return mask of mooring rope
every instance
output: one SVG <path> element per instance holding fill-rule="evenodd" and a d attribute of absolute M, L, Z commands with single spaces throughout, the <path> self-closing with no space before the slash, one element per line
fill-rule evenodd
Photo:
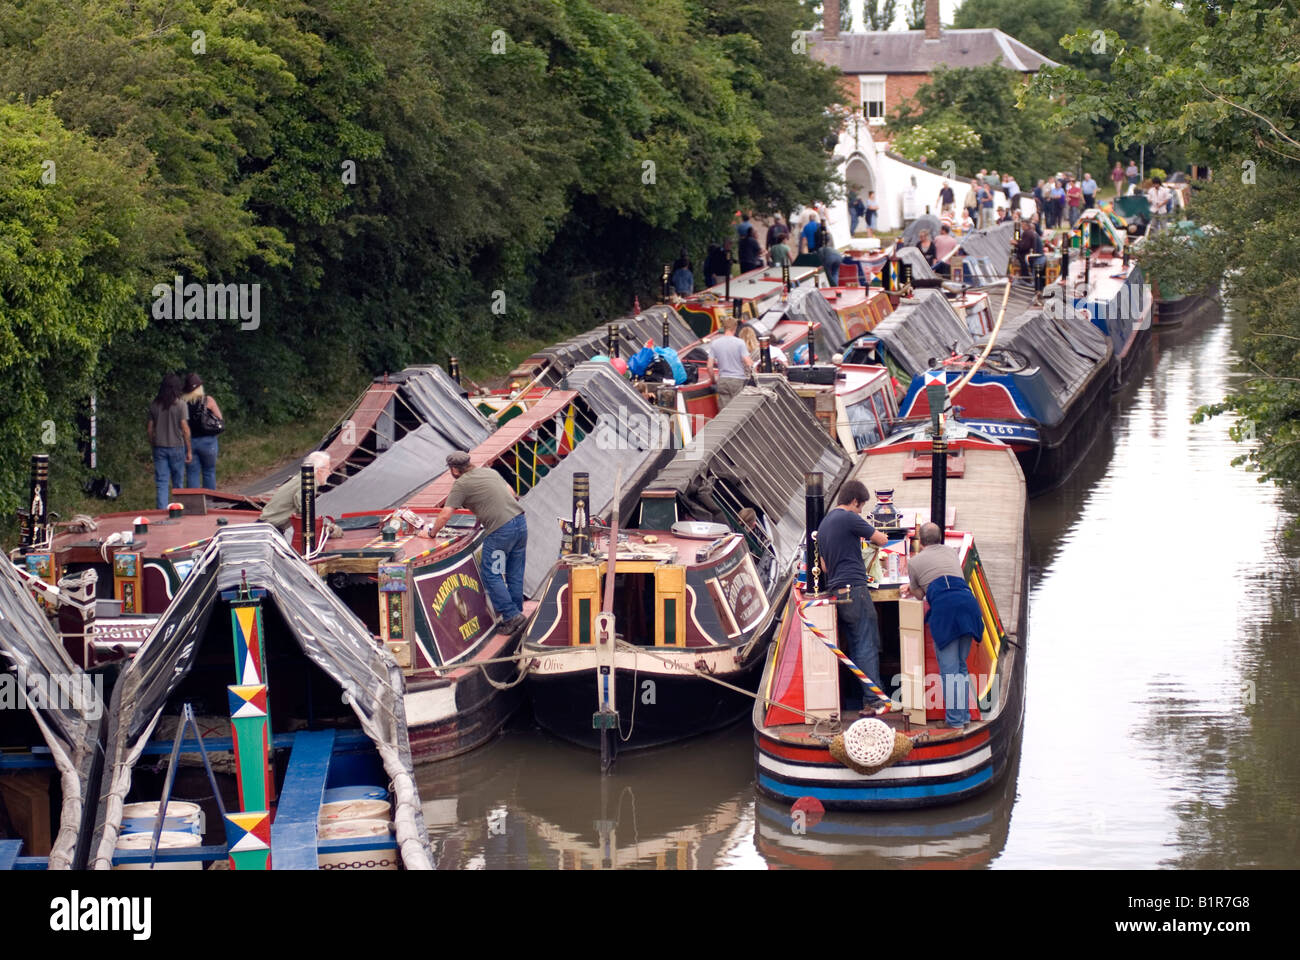
<path fill-rule="evenodd" d="M 817 724 L 825 722 L 827 718 L 815 716 L 800 709 L 790 706 L 724 681 L 690 664 L 687 668 L 695 675 L 733 691 L 763 702 L 767 705 L 779 706 Z M 682 661 L 670 660 L 624 640 L 616 640 L 617 645 L 639 656 L 644 655 L 658 661 L 679 670 L 683 665 Z"/>

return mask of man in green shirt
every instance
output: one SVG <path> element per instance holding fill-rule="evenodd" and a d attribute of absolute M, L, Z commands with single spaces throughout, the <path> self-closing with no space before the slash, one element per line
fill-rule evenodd
<path fill-rule="evenodd" d="M 286 539 L 290 539 L 291 519 L 294 515 L 301 515 L 302 509 L 301 486 L 300 476 L 296 474 L 277 489 L 265 506 L 259 518 L 263 522 L 270 523 L 286 535 Z M 315 480 L 317 489 L 324 485 L 332 470 L 332 461 L 330 455 L 322 451 L 314 451 L 303 460 L 303 466 L 312 466 L 315 471 Z"/>
<path fill-rule="evenodd" d="M 486 534 L 482 544 L 482 563 L 485 587 L 494 610 L 503 618 L 502 629 L 511 634 L 522 629 L 528 620 L 523 613 L 523 580 L 526 556 L 527 534 L 526 517 L 512 489 L 498 473 L 489 467 L 472 467 L 468 453 L 454 452 L 447 456 L 448 468 L 455 480 L 444 506 L 430 529 L 422 531 L 423 536 L 435 537 L 457 509 L 463 507 L 473 512 L 481 523 Z"/>

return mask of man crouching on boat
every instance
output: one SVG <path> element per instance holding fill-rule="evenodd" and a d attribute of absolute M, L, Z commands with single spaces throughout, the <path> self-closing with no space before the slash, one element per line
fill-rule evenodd
<path fill-rule="evenodd" d="M 870 502 L 871 494 L 862 481 L 850 480 L 843 484 L 838 494 L 836 507 L 829 511 L 817 530 L 817 545 L 822 567 L 828 577 L 828 588 L 836 594 L 838 628 L 846 654 L 876 685 L 880 685 L 879 669 L 880 635 L 873 601 L 869 589 L 861 542 L 864 538 L 879 547 L 887 544 L 889 539 L 861 516 L 862 509 Z M 846 713 L 859 708 L 863 715 L 875 715 L 887 712 L 889 704 L 871 694 L 868 702 L 861 704 L 861 694 L 855 692 L 847 697 Z"/>
<path fill-rule="evenodd" d="M 523 583 L 528 535 L 526 517 L 511 488 L 497 472 L 489 467 L 471 468 L 469 453 L 456 451 L 446 457 L 447 467 L 455 479 L 444 506 L 430 528 L 423 528 L 421 535 L 432 538 L 445 526 L 455 510 L 462 507 L 469 509 L 478 517 L 486 533 L 482 546 L 484 583 L 493 608 L 502 618 L 501 630 L 514 634 L 528 622 L 523 613 Z"/>
<path fill-rule="evenodd" d="M 974 639 L 982 635 L 984 627 L 981 609 L 965 580 L 956 551 L 943 545 L 943 532 L 936 523 L 922 524 L 918 532 L 922 550 L 908 562 L 910 596 L 925 599 L 927 604 L 926 621 L 929 625 L 942 678 L 946 725 L 954 729 L 963 729 L 969 717 L 967 658 Z"/>

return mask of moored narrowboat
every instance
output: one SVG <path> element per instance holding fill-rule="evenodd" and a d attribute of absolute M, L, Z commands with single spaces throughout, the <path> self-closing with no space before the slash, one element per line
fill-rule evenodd
<path fill-rule="evenodd" d="M 835 609 L 829 599 L 795 583 L 787 600 L 782 626 L 770 648 L 753 713 L 758 792 L 793 809 L 896 810 L 954 803 L 987 790 L 1003 776 L 1023 719 L 1027 578 L 1027 501 L 1023 474 L 1012 450 L 1001 442 L 959 425 L 941 426 L 938 443 L 920 430 L 888 440 L 868 451 L 853 475 L 873 491 L 891 490 L 899 519 L 872 591 L 880 628 L 882 677 L 871 678 L 902 710 L 857 722 L 885 735 L 884 752 L 874 763 L 859 764 L 845 742 L 851 719 L 844 716 L 841 677 L 860 682 L 838 668 Z M 932 516 L 945 518 L 945 544 L 957 551 L 966 581 L 980 604 L 985 632 L 971 648 L 967 664 L 971 679 L 970 720 L 963 729 L 949 729 L 944 722 L 944 691 L 920 599 L 903 596 L 913 528 Z M 934 468 L 940 471 L 942 484 L 930 485 Z"/>
<path fill-rule="evenodd" d="M 119 677 L 113 691 L 104 740 L 104 770 L 90 842 L 88 866 L 93 869 L 146 869 L 159 862 L 171 869 L 200 869 L 211 861 L 227 861 L 232 869 L 432 869 L 433 863 L 415 781 L 398 664 L 270 525 L 254 524 L 219 531 L 196 559 L 176 597 Z M 153 765 L 145 757 L 170 758 Z"/>
<path fill-rule="evenodd" d="M 606 752 L 654 746 L 690 737 L 730 724 L 745 715 L 750 698 L 724 685 L 752 690 L 798 558 L 804 530 L 803 477 L 806 471 L 821 471 L 832 493 L 848 472 L 849 460 L 781 377 L 760 374 L 758 387 L 745 388 L 643 491 L 612 546 L 610 532 L 598 528 L 553 565 L 521 648 L 532 659 L 527 683 L 538 723 L 561 738 Z"/>

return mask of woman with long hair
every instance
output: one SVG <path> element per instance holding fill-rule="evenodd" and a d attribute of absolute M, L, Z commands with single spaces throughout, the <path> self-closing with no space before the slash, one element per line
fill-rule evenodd
<path fill-rule="evenodd" d="M 148 411 L 147 431 L 152 448 L 156 489 L 156 509 L 167 509 L 171 488 L 184 485 L 186 464 L 192 461 L 191 437 L 188 421 L 188 409 L 182 398 L 182 380 L 177 374 L 169 373 L 163 378 L 158 392 Z"/>
<path fill-rule="evenodd" d="M 222 412 L 215 399 L 205 393 L 203 382 L 197 373 L 191 373 L 185 378 L 183 399 L 187 406 L 187 417 L 192 438 L 193 457 L 188 463 L 186 485 L 191 488 L 216 489 L 216 475 L 215 468 L 218 455 L 218 435 L 221 431 Z M 211 417 L 204 418 L 205 408 L 216 417 L 215 424 Z"/>

